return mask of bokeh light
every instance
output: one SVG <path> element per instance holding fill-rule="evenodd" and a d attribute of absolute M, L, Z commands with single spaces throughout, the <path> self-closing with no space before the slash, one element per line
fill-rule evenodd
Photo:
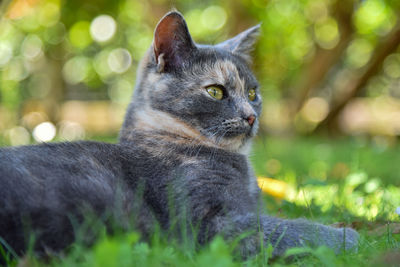
<path fill-rule="evenodd" d="M 316 21 L 314 22 L 326 20 L 326 19 L 328 15 L 328 10 L 327 3 L 324 1 L 310 1 L 310 2 L 309 6 L 308 4 L 305 10 L 305 14 L 309 20 Z"/>
<path fill-rule="evenodd" d="M 29 132 L 25 128 L 21 126 L 16 126 L 18 127 L 11 128 L 8 132 L 8 138 L 11 145 L 15 146 L 22 145 L 26 145 L 30 143 L 30 136 Z"/>
<path fill-rule="evenodd" d="M 132 59 L 130 54 L 128 50 L 123 48 L 116 48 L 109 53 L 107 60 L 110 70 L 116 73 L 123 73 L 128 70 L 132 63 Z"/>
<path fill-rule="evenodd" d="M 21 57 L 15 57 L 10 62 L 3 70 L 3 79 L 7 80 L 16 81 L 20 81 L 28 77 L 29 73 L 29 72 L 23 58 Z"/>
<path fill-rule="evenodd" d="M 323 120 L 327 115 L 329 110 L 329 106 L 326 100 L 320 97 L 314 97 L 309 99 L 308 99 L 301 111 L 301 113 L 306 120 L 313 123 L 317 123 Z"/>
<path fill-rule="evenodd" d="M 391 78 L 396 79 L 400 78 L 400 53 L 395 53 L 397 54 L 393 54 L 387 57 L 384 62 L 384 73 Z"/>
<path fill-rule="evenodd" d="M 105 42 L 110 40 L 114 35 L 116 31 L 117 27 L 117 25 L 115 21 L 111 16 L 107 15 L 100 15 L 93 20 L 90 25 L 90 33 L 93 39 L 98 42 Z"/>
<path fill-rule="evenodd" d="M 59 124 L 59 135 L 62 140 L 70 141 L 81 140 L 85 138 L 85 129 L 78 123 L 71 121 L 61 121 Z"/>
<path fill-rule="evenodd" d="M 299 10 L 300 6 L 298 2 L 299 1 L 291 0 L 287 0 L 283 1 L 273 1 L 274 3 L 274 7 L 277 11 L 279 15 L 289 18 L 290 17 L 296 12 Z"/>
<path fill-rule="evenodd" d="M 69 31 L 69 39 L 72 45 L 75 47 L 82 49 L 88 46 L 92 41 L 92 39 L 89 32 L 90 24 L 88 21 L 78 21 L 73 25 Z"/>
<path fill-rule="evenodd" d="M 6 42 L 1 42 L 0 45 L 0 67 L 1 67 L 7 64 L 10 60 L 12 56 L 12 46 Z"/>
<path fill-rule="evenodd" d="M 102 79 L 106 80 L 106 78 L 110 76 L 112 74 L 112 70 L 110 68 L 108 63 L 108 59 L 110 52 L 109 50 L 103 50 L 94 56 L 94 67 L 95 71 L 99 74 Z"/>
<path fill-rule="evenodd" d="M 218 30 L 222 28 L 225 24 L 227 19 L 227 14 L 225 10 L 221 7 L 219 6 L 210 6 L 203 11 L 201 15 L 201 22 L 203 26 L 210 30 Z"/>
<path fill-rule="evenodd" d="M 23 125 L 24 126 L 30 130 L 34 129 L 35 127 L 41 123 L 45 122 L 48 120 L 48 116 L 43 112 L 37 111 L 33 111 L 26 114 L 22 117 L 22 121 Z"/>
<path fill-rule="evenodd" d="M 88 73 L 90 61 L 87 57 L 79 56 L 78 57 L 74 57 L 67 61 L 64 66 L 62 71 L 65 81 L 70 84 L 76 84 L 83 81 L 88 75 Z"/>
<path fill-rule="evenodd" d="M 394 15 L 392 10 L 387 6 L 385 1 L 377 0 L 367 0 L 361 2 L 361 6 L 357 11 L 355 15 L 355 24 L 359 32 L 363 34 L 367 34 L 373 32 L 377 33 L 381 35 L 386 34 L 395 24 L 396 19 Z"/>
<path fill-rule="evenodd" d="M 48 142 L 52 140 L 53 140 L 56 135 L 56 127 L 50 122 L 44 122 L 42 123 L 41 123 L 35 127 L 32 134 L 36 142 Z"/>
<path fill-rule="evenodd" d="M 34 60 L 41 56 L 43 53 L 42 46 L 43 48 L 43 43 L 41 39 L 36 35 L 31 34 L 33 35 L 28 35 L 24 40 L 21 47 L 21 51 L 23 56 L 29 60 Z"/>
<path fill-rule="evenodd" d="M 380 186 L 380 179 L 376 178 L 372 178 L 374 179 L 370 179 L 366 184 L 365 182 L 364 188 L 365 192 L 370 194 L 371 193 L 375 192 Z"/>
<path fill-rule="evenodd" d="M 371 54 L 373 50 L 373 45 L 367 40 L 362 38 L 358 38 L 354 40 L 353 40 L 348 47 L 346 53 L 346 62 L 350 68 L 359 68 L 364 66 L 369 60 L 371 56 Z"/>
<path fill-rule="evenodd" d="M 52 26 L 58 22 L 60 18 L 60 1 L 56 0 L 58 1 L 47 1 L 44 3 L 39 11 L 38 18 L 39 23 L 44 26 L 48 27 Z"/>
<path fill-rule="evenodd" d="M 339 40 L 339 34 L 337 22 L 332 18 L 328 17 L 322 21 L 318 21 L 315 25 L 314 29 L 316 40 L 321 47 L 325 49 L 330 49 L 334 48 L 337 44 Z"/>

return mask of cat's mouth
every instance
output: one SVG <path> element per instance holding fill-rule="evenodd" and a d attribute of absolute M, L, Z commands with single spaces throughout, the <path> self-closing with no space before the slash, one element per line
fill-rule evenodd
<path fill-rule="evenodd" d="M 247 120 L 241 119 L 226 120 L 221 123 L 221 127 L 224 132 L 223 137 L 226 138 L 234 138 L 238 137 L 243 136 L 243 138 L 248 138 L 253 137 L 256 133 L 256 126 L 257 128 L 256 118 L 254 118 L 250 124 Z"/>
<path fill-rule="evenodd" d="M 253 122 L 251 125 L 245 120 L 234 119 L 232 120 L 226 120 L 216 126 L 210 128 L 214 130 L 202 131 L 203 135 L 204 133 L 214 143 L 218 146 L 222 148 L 231 150 L 236 151 L 240 149 L 250 139 L 256 135 L 258 124 Z"/>

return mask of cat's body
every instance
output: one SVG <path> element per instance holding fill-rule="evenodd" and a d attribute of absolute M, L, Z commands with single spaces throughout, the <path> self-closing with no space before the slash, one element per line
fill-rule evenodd
<path fill-rule="evenodd" d="M 14 151 L 7 149 L 0 150 L 2 160 L 13 166 L 14 164 L 36 166 L 35 168 L 20 168 L 16 171 L 0 164 L 0 172 L 9 174 L 1 180 L 2 209 L 0 211 L 0 235 L 15 249 L 19 252 L 25 248 L 29 232 L 25 233 L 20 220 L 27 224 L 25 228 L 29 229 L 30 219 L 33 227 L 39 230 L 37 250 L 51 249 L 56 250 L 63 248 L 73 240 L 73 226 L 70 221 L 83 219 L 88 206 L 92 208 L 96 215 L 106 219 L 113 216 L 123 228 L 132 219 L 141 232 L 146 235 L 150 234 L 153 214 L 164 230 L 169 231 L 171 226 L 171 215 L 186 216 L 188 211 L 196 218 L 194 222 L 202 223 L 202 219 L 224 214 L 225 210 L 235 210 L 239 213 L 255 212 L 257 194 L 250 194 L 249 189 L 255 186 L 247 177 L 248 166 L 245 157 L 241 155 L 200 146 L 182 147 L 172 155 L 163 155 L 157 156 L 144 150 L 118 145 L 89 142 L 49 144 L 18 149 L 21 158 L 15 157 Z M 189 149 L 196 149 L 196 160 L 185 161 L 184 157 Z M 157 145 L 157 140 L 148 140 L 147 145 Z M 215 164 L 208 162 L 212 153 Z M 200 242 L 204 243 L 206 237 L 199 236 Z M 103 214 L 106 210 L 113 214 Z M 146 209 L 152 214 L 146 214 Z M 187 199 L 188 194 L 192 195 Z"/>
<path fill-rule="evenodd" d="M 336 229 L 302 220 L 286 220 L 260 215 L 259 192 L 255 178 L 246 156 L 250 138 L 256 134 L 261 107 L 261 99 L 258 92 L 256 80 L 248 67 L 249 59 L 248 53 L 259 27 L 252 28 L 234 38 L 216 46 L 200 46 L 193 43 L 183 19 L 179 13 L 171 12 L 164 17 L 156 28 L 154 43 L 143 60 L 139 69 L 134 98 L 128 110 L 120 136 L 120 144 L 109 144 L 90 142 L 65 143 L 0 149 L 0 235 L 19 255 L 25 251 L 30 233 L 35 233 L 37 239 L 35 248 L 38 252 L 59 251 L 71 244 L 75 238 L 75 227 L 81 223 L 89 211 L 106 223 L 115 224 L 124 228 L 133 225 L 145 236 L 151 235 L 155 224 L 159 224 L 163 230 L 172 232 L 179 236 L 185 235 L 203 244 L 219 233 L 229 239 L 233 239 L 244 233 L 249 235 L 241 241 L 239 250 L 244 257 L 258 252 L 261 238 L 275 247 L 274 255 L 281 255 L 287 248 L 305 245 L 326 245 L 339 252 L 344 246 L 356 247 L 357 233 L 350 229 Z"/>

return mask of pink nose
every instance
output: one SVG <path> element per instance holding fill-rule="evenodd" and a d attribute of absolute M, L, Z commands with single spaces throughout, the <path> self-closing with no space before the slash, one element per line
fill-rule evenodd
<path fill-rule="evenodd" d="M 247 119 L 248 122 L 251 127 L 253 125 L 256 118 L 254 115 L 250 115 Z"/>

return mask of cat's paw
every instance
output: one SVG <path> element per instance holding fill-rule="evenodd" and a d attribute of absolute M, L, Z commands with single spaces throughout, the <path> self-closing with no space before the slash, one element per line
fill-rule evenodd
<path fill-rule="evenodd" d="M 330 226 L 321 226 L 320 231 L 318 238 L 317 245 L 324 245 L 330 247 L 337 254 L 343 253 L 345 251 L 358 252 L 358 246 L 359 234 L 354 230 L 350 228 L 334 228 Z"/>
<path fill-rule="evenodd" d="M 350 228 L 345 228 L 346 236 L 346 250 L 350 250 L 357 251 L 358 249 L 359 236 L 358 232 Z"/>
<path fill-rule="evenodd" d="M 337 247 L 340 248 L 338 252 L 347 251 L 357 252 L 358 250 L 358 246 L 359 236 L 358 232 L 350 228 L 345 227 L 347 228 L 340 228 L 336 230 L 339 232 L 339 241 L 341 244 Z"/>

